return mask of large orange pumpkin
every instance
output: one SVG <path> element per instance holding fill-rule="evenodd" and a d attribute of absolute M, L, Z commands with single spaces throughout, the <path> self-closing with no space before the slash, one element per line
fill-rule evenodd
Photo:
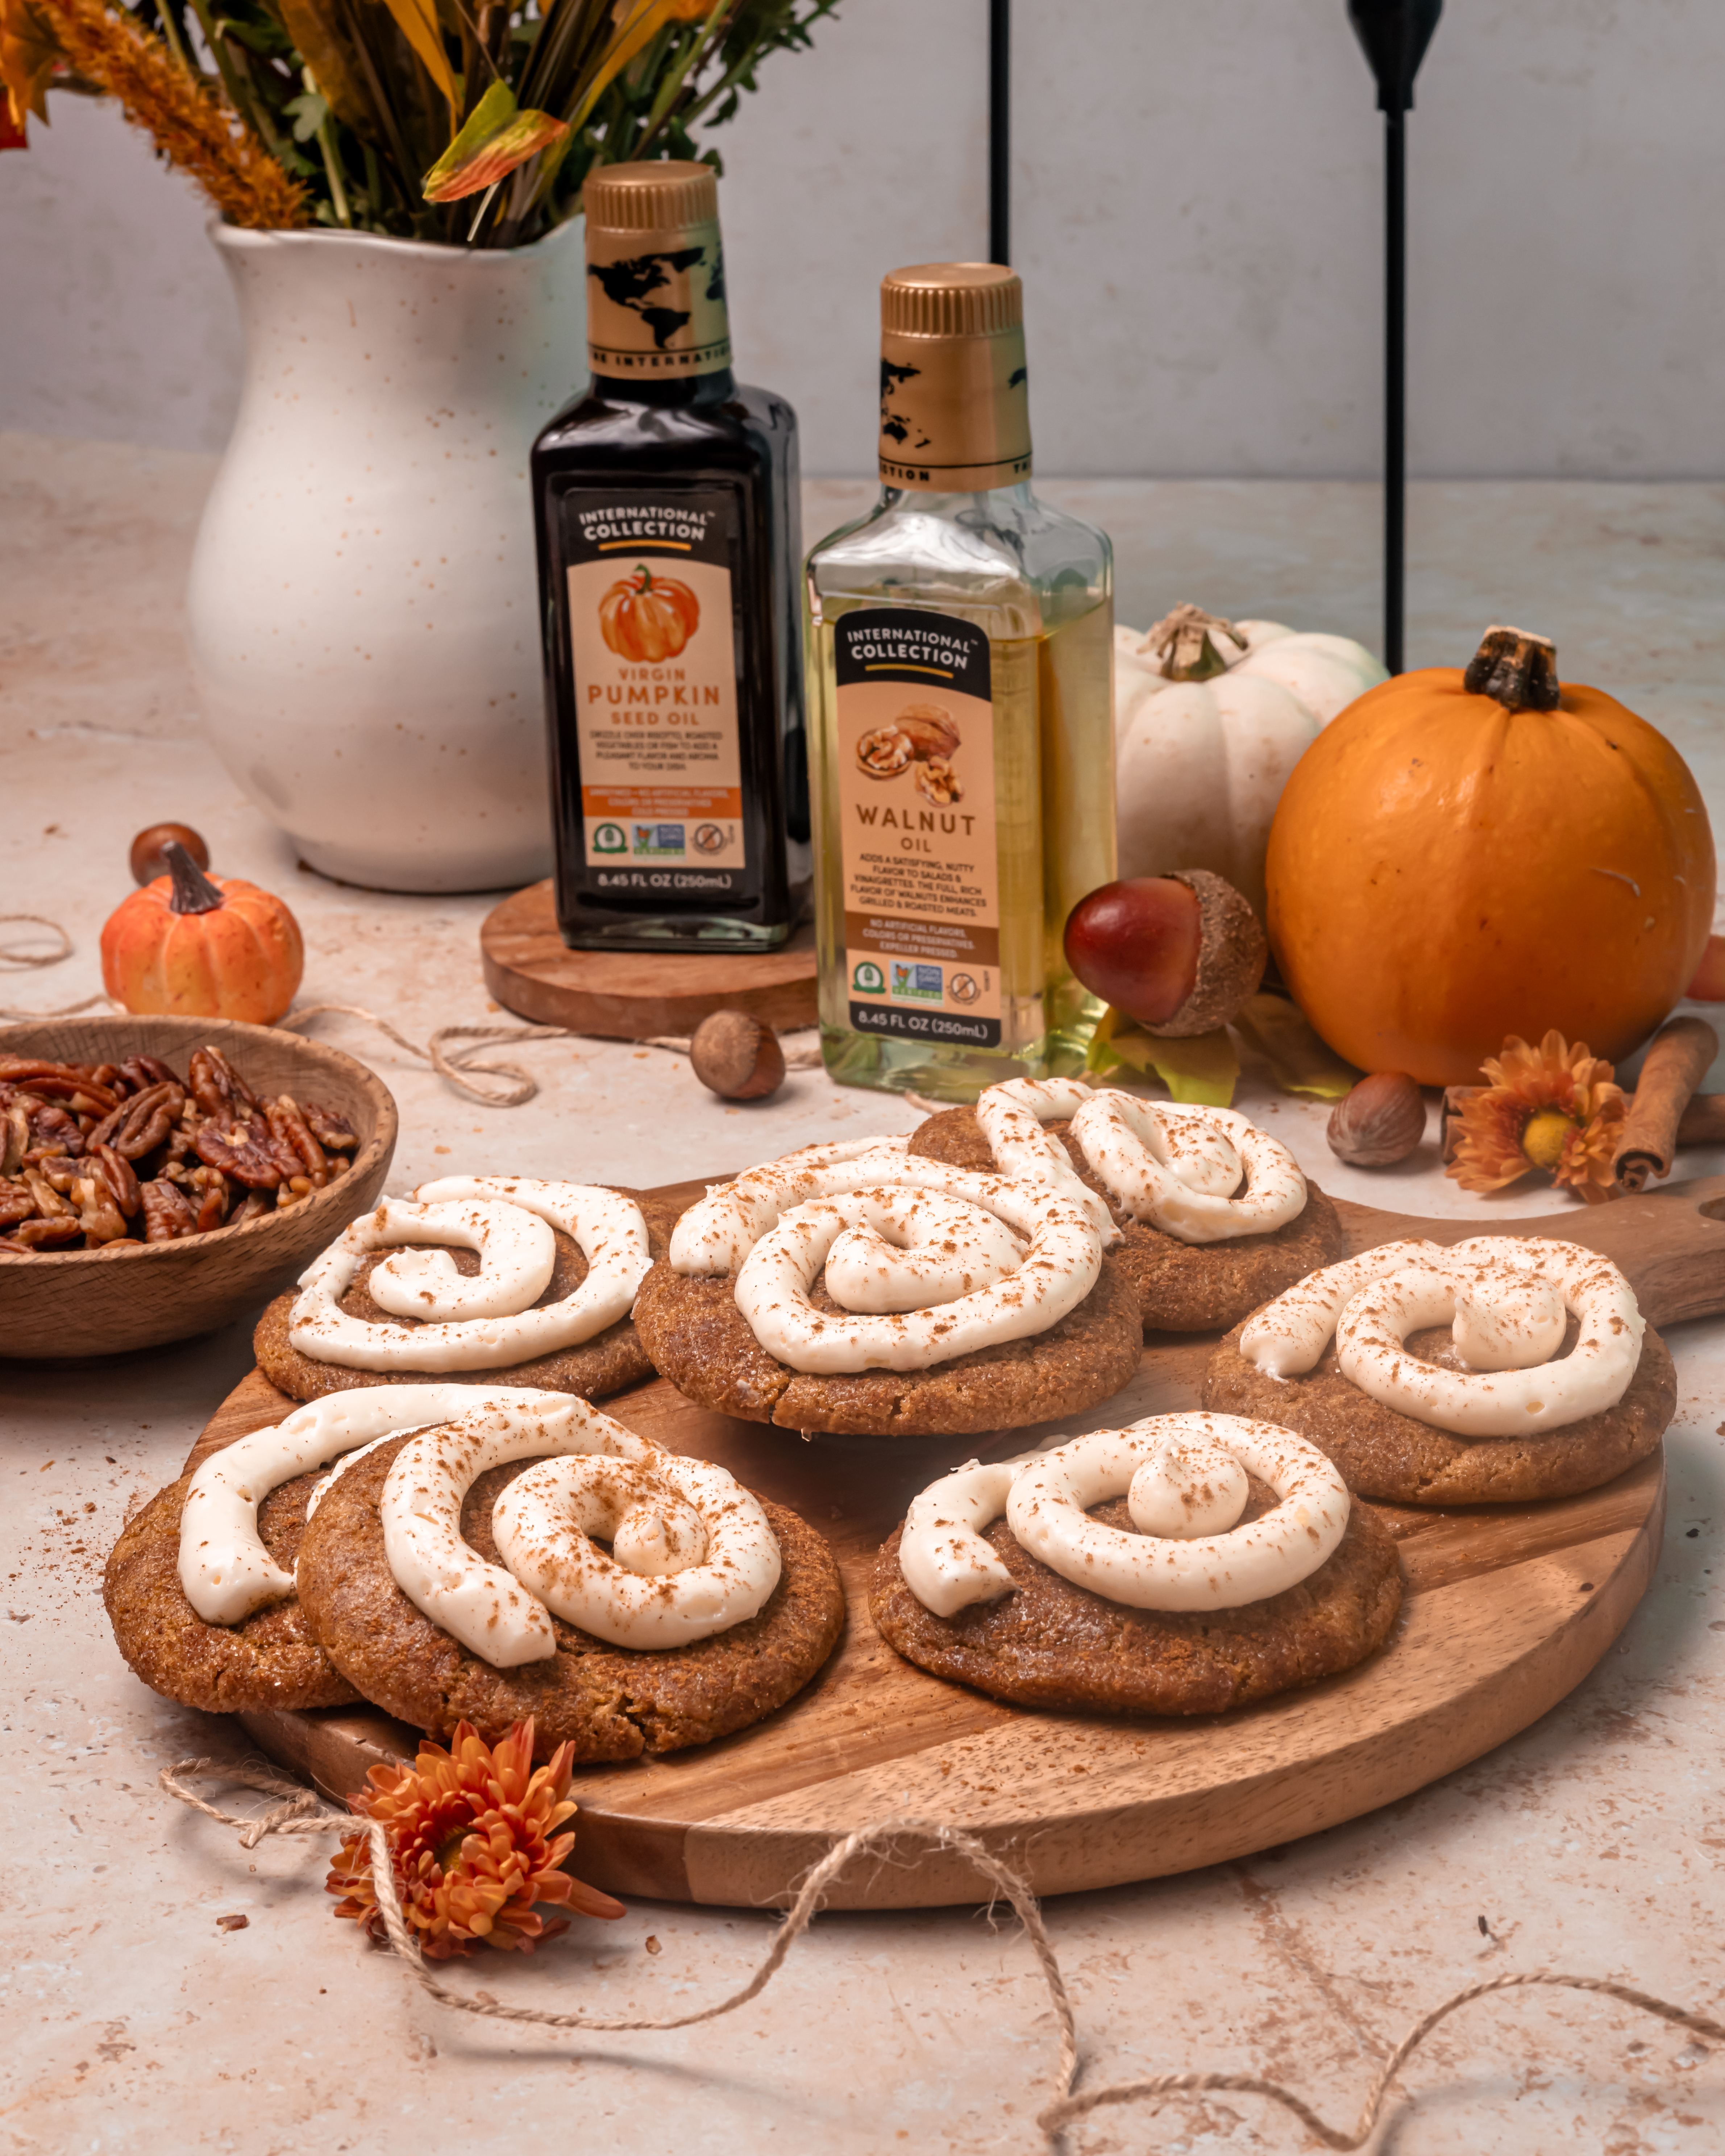
<path fill-rule="evenodd" d="M 1515 630 L 1492 629 L 1468 669 L 1428 668 L 1390 680 L 1357 700 L 1317 737 L 1293 770 L 1274 820 L 1267 855 L 1268 934 L 1285 982 L 1324 1040 L 1367 1071 L 1399 1070 L 1430 1085 L 1471 1082 L 1511 1033 L 1537 1041 L 1551 1028 L 1615 1061 L 1654 1030 L 1691 982 L 1707 944 L 1716 892 L 1713 844 L 1705 804 L 1684 760 L 1655 728 L 1596 689 L 1558 684 L 1552 646 Z"/>
<path fill-rule="evenodd" d="M 289 1011 L 303 972 L 303 944 L 295 918 L 283 901 L 248 881 L 205 875 L 177 841 L 163 849 L 171 871 L 128 895 L 105 923 L 100 942 L 106 991 L 131 1012 L 222 1018 L 254 1024 L 274 1024 Z"/>
<path fill-rule="evenodd" d="M 680 655 L 699 624 L 700 608 L 696 594 L 686 584 L 670 578 L 656 577 L 644 562 L 638 563 L 632 577 L 609 588 L 599 605 L 601 630 L 608 646 L 624 658 L 639 662 L 655 663 Z"/>

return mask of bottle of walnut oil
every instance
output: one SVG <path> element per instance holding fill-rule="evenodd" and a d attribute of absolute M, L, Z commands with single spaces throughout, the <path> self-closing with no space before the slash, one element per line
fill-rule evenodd
<path fill-rule="evenodd" d="M 805 575 L 823 1051 L 836 1081 L 965 1102 L 1000 1080 L 1080 1070 L 1102 1007 L 1069 973 L 1061 935 L 1071 906 L 1115 875 L 1111 553 L 1105 535 L 1040 501 L 1033 490 L 1020 279 L 996 264 L 937 264 L 894 271 L 883 282 L 879 501 L 870 513 L 820 542 Z"/>

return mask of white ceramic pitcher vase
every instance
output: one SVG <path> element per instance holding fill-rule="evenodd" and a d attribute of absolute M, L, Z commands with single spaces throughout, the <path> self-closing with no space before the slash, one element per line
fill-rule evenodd
<path fill-rule="evenodd" d="M 352 883 L 407 892 L 449 892 L 522 885 L 550 873 L 551 847 L 529 453 L 535 435 L 584 376 L 584 245 L 578 219 L 523 249 L 474 251 L 341 233 L 211 231 L 234 284 L 246 333 L 248 365 L 239 413 L 198 532 L 187 601 L 193 658 L 208 737 L 237 783 L 316 870 Z"/>

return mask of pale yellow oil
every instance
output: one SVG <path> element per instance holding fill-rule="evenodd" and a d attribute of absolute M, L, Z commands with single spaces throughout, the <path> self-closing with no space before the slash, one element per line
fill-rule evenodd
<path fill-rule="evenodd" d="M 1064 924 L 1076 901 L 1116 873 L 1111 701 L 1112 608 L 1108 589 L 1083 591 L 1081 611 L 1048 607 L 1021 586 L 983 600 L 953 591 L 911 593 L 896 578 L 872 590 L 821 593 L 810 631 L 809 661 L 821 1030 L 825 1066 L 836 1081 L 965 1102 L 1004 1078 L 1065 1075 L 1081 1070 L 1104 1005 L 1073 978 L 1061 948 Z M 849 1025 L 837 775 L 834 622 L 859 605 L 916 605 L 921 598 L 929 609 L 977 624 L 990 638 L 999 878 L 1002 1045 L 988 1050 L 860 1034 Z"/>

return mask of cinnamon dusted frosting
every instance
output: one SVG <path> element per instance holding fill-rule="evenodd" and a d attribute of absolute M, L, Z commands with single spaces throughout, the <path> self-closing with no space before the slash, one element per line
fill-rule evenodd
<path fill-rule="evenodd" d="M 1095 1432 L 1042 1454 L 996 1466 L 972 1463 L 930 1486 L 910 1506 L 897 1555 L 903 1578 L 917 1600 L 939 1617 L 1012 1591 L 1012 1578 L 982 1533 L 1003 1512 L 1020 1547 L 1070 1582 L 1127 1607 L 1169 1611 L 1235 1609 L 1274 1596 L 1312 1575 L 1337 1548 L 1347 1527 L 1351 1502 L 1338 1473 L 1317 1447 L 1278 1426 L 1225 1414 L 1189 1414 L 1149 1418 L 1119 1430 Z M 1248 1471 L 1274 1489 L 1280 1502 L 1258 1519 L 1240 1525 L 1249 1496 Z M 1090 1508 L 1125 1494 L 1136 1535 L 1090 1518 Z"/>
<path fill-rule="evenodd" d="M 1307 1201 L 1306 1179 L 1288 1150 L 1234 1110 L 1147 1101 L 1115 1089 L 1095 1091 L 1074 1081 L 1013 1080 L 983 1091 L 974 1112 L 1003 1171 L 1014 1177 L 1084 1190 L 1064 1148 L 1040 1127 L 1065 1118 L 1087 1164 L 1122 1212 L 1188 1244 L 1206 1244 L 1271 1232 L 1299 1216 Z"/>
<path fill-rule="evenodd" d="M 1548 1238 L 1476 1237 L 1449 1248 L 1421 1240 L 1393 1242 L 1312 1275 L 1258 1312 L 1240 1335 L 1240 1353 L 1269 1376 L 1283 1379 L 1314 1368 L 1333 1337 L 1343 1374 L 1374 1399 L 1428 1425 L 1466 1437 L 1508 1437 L 1562 1428 L 1615 1405 L 1628 1390 L 1638 1365 L 1645 1324 L 1629 1281 L 1612 1262 L 1579 1245 Z M 1461 1370 L 1428 1363 L 1406 1353 L 1404 1342 L 1414 1330 L 1449 1323 Z M 1580 1330 L 1569 1353 L 1558 1354 L 1572 1314 Z"/>
<path fill-rule="evenodd" d="M 556 1414 L 517 1409 L 467 1414 L 408 1440 L 391 1466 L 379 1510 L 386 1554 L 394 1581 L 425 1617 L 500 1670 L 550 1658 L 557 1651 L 552 1612 L 619 1645 L 644 1649 L 684 1645 L 730 1628 L 764 1607 L 779 1578 L 779 1548 L 761 1505 L 722 1468 L 671 1457 L 583 1402 L 567 1399 Z M 489 1564 L 460 1536 L 461 1507 L 472 1482 L 490 1468 L 550 1455 L 499 1496 L 492 1527 L 511 1569 Z M 593 1536 L 610 1532 L 618 1537 L 609 1560 L 593 1545 Z"/>
<path fill-rule="evenodd" d="M 258 1506 L 280 1483 L 407 1430 L 480 1408 L 513 1407 L 561 1398 L 535 1391 L 501 1389 L 477 1399 L 471 1386 L 433 1383 L 340 1392 L 298 1409 L 275 1426 L 251 1434 L 210 1456 L 194 1474 L 184 1502 L 180 1528 L 178 1573 L 186 1596 L 198 1616 L 211 1624 L 235 1625 L 269 1602 L 282 1600 L 295 1592 L 294 1577 L 271 1560 L 258 1532 Z M 329 1478 L 313 1492 L 314 1505 Z"/>
<path fill-rule="evenodd" d="M 470 1371 L 511 1366 L 586 1342 L 628 1315 L 651 1262 L 645 1220 L 634 1201 L 599 1187 L 522 1178 L 451 1177 L 421 1186 L 412 1201 L 387 1199 L 372 1214 L 352 1224 L 303 1275 L 288 1329 L 291 1346 L 317 1361 L 368 1371 Z M 373 1301 L 395 1316 L 420 1321 L 410 1326 L 371 1322 L 343 1312 L 339 1304 L 368 1251 L 425 1243 L 471 1250 L 482 1260 L 477 1276 L 463 1277 L 445 1249 L 401 1249 L 372 1270 L 367 1286 Z M 552 1278 L 556 1248 L 553 1229 L 573 1239 L 588 1260 L 587 1276 L 571 1295 L 543 1307 L 533 1307 Z"/>

